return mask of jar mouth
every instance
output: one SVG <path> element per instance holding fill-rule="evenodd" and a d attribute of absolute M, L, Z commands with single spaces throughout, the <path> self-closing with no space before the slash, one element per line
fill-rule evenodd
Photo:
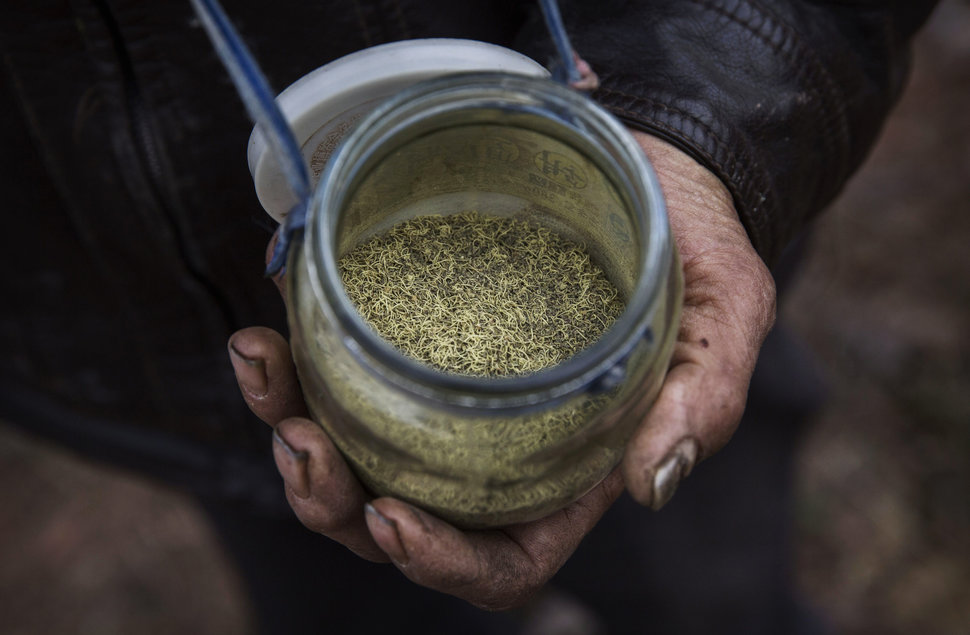
<path fill-rule="evenodd" d="M 416 84 L 376 108 L 347 136 L 328 164 L 311 201 L 306 230 L 307 266 L 311 284 L 320 306 L 344 328 L 344 345 L 384 380 L 412 394 L 453 408 L 490 411 L 528 408 L 563 401 L 580 394 L 608 389 L 623 377 L 626 358 L 642 339 L 654 337 L 649 328 L 665 290 L 673 260 L 672 247 L 664 200 L 655 173 L 633 137 L 619 121 L 588 98 L 547 79 L 499 73 L 471 73 L 444 76 Z M 443 127 L 474 111 L 486 119 L 528 118 L 544 122 L 582 149 L 588 158 L 607 176 L 636 221 L 631 228 L 639 245 L 634 276 L 624 311 L 595 343 L 559 364 L 526 375 L 491 377 L 461 375 L 438 370 L 402 353 L 379 336 L 360 315 L 343 287 L 338 266 L 338 245 L 341 216 L 361 177 L 406 130 L 423 134 Z"/>

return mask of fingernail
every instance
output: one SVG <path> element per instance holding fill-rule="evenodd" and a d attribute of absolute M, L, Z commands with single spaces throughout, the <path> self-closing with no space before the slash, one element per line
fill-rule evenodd
<path fill-rule="evenodd" d="M 235 371 L 240 386 L 254 397 L 263 397 L 267 392 L 267 379 L 265 361 L 259 358 L 250 358 L 237 349 L 234 343 L 230 342 L 229 346 L 231 362 Z"/>
<path fill-rule="evenodd" d="M 697 458 L 699 446 L 696 440 L 690 437 L 686 437 L 677 443 L 673 448 L 654 470 L 652 492 L 652 498 L 650 506 L 654 511 L 659 510 L 671 500 L 680 483 L 691 471 Z"/>
<path fill-rule="evenodd" d="M 403 566 L 408 564 L 409 559 L 401 541 L 396 522 L 384 516 L 370 503 L 365 503 L 365 513 L 373 518 L 383 525 L 391 530 L 392 540 L 386 542 L 390 544 L 379 543 L 382 548 L 392 560 L 396 563 Z"/>
<path fill-rule="evenodd" d="M 305 451 L 295 450 L 280 434 L 278 428 L 274 428 L 273 435 L 273 442 L 282 449 L 287 461 L 291 462 L 291 470 L 280 470 L 284 480 L 294 494 L 299 498 L 304 499 L 310 496 L 310 489 L 308 469 L 309 454 Z"/>

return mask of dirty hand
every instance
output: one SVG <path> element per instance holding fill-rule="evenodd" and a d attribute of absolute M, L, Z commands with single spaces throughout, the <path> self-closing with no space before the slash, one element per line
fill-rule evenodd
<path fill-rule="evenodd" d="M 628 415 L 643 420 L 628 447 L 622 466 L 578 502 L 540 520 L 492 530 L 463 531 L 409 504 L 390 498 L 371 499 L 320 426 L 306 418 L 307 414 L 287 343 L 278 333 L 258 326 L 237 332 L 229 340 L 230 355 L 243 396 L 255 414 L 274 428 L 274 457 L 285 482 L 286 497 L 300 520 L 308 528 L 336 540 L 368 560 L 393 562 L 408 578 L 421 585 L 460 597 L 481 608 L 499 610 L 522 604 L 554 575 L 626 486 L 639 502 L 657 508 L 669 499 L 679 481 L 701 457 L 709 456 L 727 442 L 743 411 L 747 386 L 760 345 L 774 317 L 774 289 L 771 277 L 750 244 L 723 186 L 716 178 L 681 152 L 653 137 L 636 134 L 660 176 L 685 273 L 685 307 L 670 373 L 653 408 L 647 403 L 634 403 Z"/>
<path fill-rule="evenodd" d="M 683 268 L 685 293 L 681 322 L 668 373 L 656 402 L 635 406 L 630 414 L 643 420 L 628 444 L 621 467 L 626 487 L 638 502 L 658 510 L 670 499 L 678 485 L 698 461 L 715 453 L 727 443 L 737 426 L 744 409 L 749 382 L 763 341 L 775 320 L 775 283 L 769 271 L 753 248 L 735 210 L 729 192 L 713 174 L 672 145 L 644 133 L 633 132 L 656 171 L 665 196 L 671 227 Z"/>
<path fill-rule="evenodd" d="M 281 335 L 267 328 L 253 327 L 236 332 L 229 340 L 230 355 L 244 397 L 255 414 L 274 427 L 274 456 L 285 483 L 285 495 L 298 518 L 308 528 L 340 542 L 364 558 L 375 561 L 392 561 L 406 576 L 418 584 L 463 598 L 478 607 L 495 610 L 507 608 L 523 603 L 555 573 L 624 488 L 618 470 L 579 501 L 541 520 L 493 530 L 462 531 L 413 506 L 391 498 L 371 499 L 320 426 L 306 418 L 306 410 L 287 343 Z"/>

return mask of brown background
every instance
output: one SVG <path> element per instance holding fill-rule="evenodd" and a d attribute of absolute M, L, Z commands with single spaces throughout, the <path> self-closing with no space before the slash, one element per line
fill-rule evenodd
<path fill-rule="evenodd" d="M 780 312 L 814 349 L 831 382 L 830 401 L 803 443 L 797 466 L 796 550 L 798 585 L 808 599 L 844 633 L 891 635 L 895 633 L 970 634 L 970 336 L 970 7 L 964 0 L 944 1 L 919 39 L 912 83 L 867 164 L 817 227 L 808 261 Z M 198 512 L 181 496 L 124 474 L 92 465 L 0 425 L 0 634 L 242 633 L 250 622 L 238 582 Z"/>

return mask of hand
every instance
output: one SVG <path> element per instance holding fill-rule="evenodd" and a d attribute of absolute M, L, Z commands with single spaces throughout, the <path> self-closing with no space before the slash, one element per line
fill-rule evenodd
<path fill-rule="evenodd" d="M 733 206 L 730 194 L 714 175 L 672 145 L 645 133 L 633 132 L 657 172 L 665 196 L 671 227 L 683 267 L 685 292 L 681 323 L 668 374 L 655 404 L 638 407 L 642 421 L 629 443 L 621 466 L 626 487 L 637 501 L 658 510 L 671 498 L 677 486 L 698 461 L 715 453 L 727 443 L 737 426 L 744 409 L 748 386 L 760 348 L 775 319 L 775 285 L 767 268 L 753 248 Z"/>
<path fill-rule="evenodd" d="M 370 499 L 322 428 L 308 419 L 288 346 L 278 332 L 256 326 L 236 332 L 229 340 L 230 355 L 243 396 L 255 414 L 274 427 L 274 458 L 284 480 L 287 499 L 302 523 L 310 529 L 340 542 L 362 557 L 374 561 L 392 561 L 413 582 L 460 597 L 481 608 L 501 610 L 524 602 L 557 571 L 623 489 L 618 469 L 581 500 L 541 520 L 495 530 L 464 532 L 413 506 L 391 498 Z"/>
<path fill-rule="evenodd" d="M 671 221 L 685 269 L 686 301 L 671 371 L 655 405 L 635 404 L 627 415 L 644 419 L 630 444 L 622 466 L 579 501 L 541 520 L 493 530 L 463 532 L 419 509 L 393 498 L 370 499 L 321 427 L 308 420 L 288 346 L 280 334 L 258 327 L 238 331 L 228 342 L 241 391 L 253 412 L 274 427 L 274 457 L 285 482 L 286 496 L 299 519 L 312 530 L 332 538 L 368 560 L 393 562 L 408 578 L 421 585 L 460 597 L 481 608 L 500 610 L 523 603 L 551 578 L 623 490 L 623 480 L 636 499 L 655 508 L 663 505 L 696 461 L 723 446 L 738 423 L 758 348 L 774 317 L 773 283 L 739 223 L 727 192 L 715 177 L 673 147 L 644 134 L 637 138 L 653 162 L 666 194 Z"/>

